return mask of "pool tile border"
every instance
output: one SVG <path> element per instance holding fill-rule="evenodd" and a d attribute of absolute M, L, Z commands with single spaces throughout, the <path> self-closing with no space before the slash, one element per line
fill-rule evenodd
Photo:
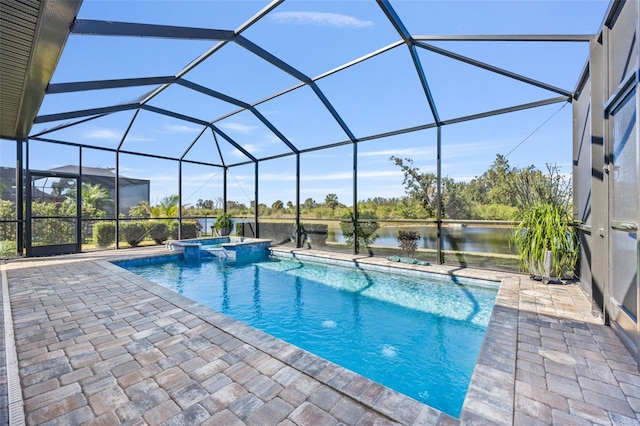
<path fill-rule="evenodd" d="M 444 274 L 440 272 L 433 272 L 425 269 L 425 265 L 418 265 L 404 264 L 377 258 L 347 259 L 330 258 L 325 256 L 320 256 L 313 254 L 300 253 L 296 251 L 272 249 L 272 255 L 276 257 L 291 258 L 318 262 L 326 264 L 348 267 L 355 267 L 359 269 L 381 272 L 387 272 L 392 271 L 397 274 L 409 276 L 417 278 L 434 279 L 440 280 L 445 278 L 451 279 L 458 284 L 474 286 L 480 287 L 499 288 L 501 279 L 489 273 L 486 277 L 481 278 L 476 274 L 471 273 L 467 274 L 462 273 Z"/>

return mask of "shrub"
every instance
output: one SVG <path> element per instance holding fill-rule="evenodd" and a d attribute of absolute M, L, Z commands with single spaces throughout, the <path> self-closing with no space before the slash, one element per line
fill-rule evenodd
<path fill-rule="evenodd" d="M 156 244 L 161 244 L 168 239 L 169 235 L 169 227 L 166 223 L 158 221 L 151 221 L 147 223 L 149 236 L 154 240 Z"/>
<path fill-rule="evenodd" d="M 517 217 L 518 213 L 518 208 L 513 206 L 498 204 L 492 203 L 494 204 L 478 204 L 474 209 L 474 214 L 477 219 L 486 220 L 513 220 Z"/>
<path fill-rule="evenodd" d="M 0 258 L 6 258 L 18 256 L 17 255 L 16 241 L 5 240 L 4 241 L 0 241 Z"/>
<path fill-rule="evenodd" d="M 120 235 L 122 240 L 128 243 L 131 247 L 136 247 L 139 243 L 145 236 L 147 230 L 144 222 L 120 222 Z"/>
<path fill-rule="evenodd" d="M 168 233 L 169 239 L 173 240 L 177 240 L 178 238 L 178 229 L 179 223 L 176 221 L 172 221 L 168 226 Z"/>
<path fill-rule="evenodd" d="M 0 220 L 15 220 L 15 206 L 12 201 L 4 200 L 0 200 Z M 16 227 L 14 223 L 5 222 L 0 224 L 0 237 L 4 240 L 16 240 Z"/>
<path fill-rule="evenodd" d="M 107 247 L 111 245 L 115 242 L 115 223 L 111 222 L 98 222 L 93 225 L 93 236 L 95 244 L 99 247 Z"/>
<path fill-rule="evenodd" d="M 182 224 L 180 239 L 190 239 L 198 237 L 198 226 L 197 221 L 183 221 Z M 179 222 L 174 221 L 169 224 L 168 229 L 168 233 L 169 239 L 178 240 L 178 230 Z"/>
<path fill-rule="evenodd" d="M 416 231 L 405 231 L 399 230 L 397 238 L 401 248 L 409 257 L 412 257 L 415 252 L 417 248 L 420 237 L 419 233 Z"/>
<path fill-rule="evenodd" d="M 182 223 L 181 234 L 181 238 L 186 239 L 197 238 L 198 234 L 197 230 L 198 230 L 197 222 L 193 221 L 185 222 L 184 220 Z"/>
<path fill-rule="evenodd" d="M 216 221 L 213 226 L 214 226 L 215 231 L 220 234 L 223 229 L 224 229 L 228 230 L 225 232 L 230 232 L 232 227 L 232 220 L 231 216 L 227 213 L 223 212 L 216 217 Z"/>
<path fill-rule="evenodd" d="M 368 248 L 379 237 L 376 233 L 379 227 L 379 223 L 375 221 L 358 222 L 358 230 L 357 237 L 354 238 L 353 215 L 352 211 L 350 210 L 343 215 L 340 224 L 341 231 L 347 240 L 348 245 L 356 244 L 356 250 L 359 250 L 362 243 Z M 364 211 L 358 214 L 358 220 L 369 219 L 377 219 L 375 213 Z"/>

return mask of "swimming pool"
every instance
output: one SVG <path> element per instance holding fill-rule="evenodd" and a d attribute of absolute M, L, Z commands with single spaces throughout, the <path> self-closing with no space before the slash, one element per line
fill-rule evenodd
<path fill-rule="evenodd" d="M 140 264 L 125 262 L 119 265 L 148 279 L 223 313 L 293 344 L 449 414 L 458 417 L 497 294 L 497 286 L 470 285 L 445 279 L 430 279 L 427 284 L 423 278 L 297 260 L 292 258 L 270 258 L 263 261 L 234 266 L 218 261 L 190 262 L 179 260 Z"/>

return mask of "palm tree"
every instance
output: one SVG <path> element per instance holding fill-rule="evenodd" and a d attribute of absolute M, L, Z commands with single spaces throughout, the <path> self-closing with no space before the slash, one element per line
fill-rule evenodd
<path fill-rule="evenodd" d="M 151 208 L 152 217 L 157 218 L 172 218 L 178 216 L 178 210 L 179 196 L 174 194 L 175 195 L 166 196 L 155 206 Z"/>
<path fill-rule="evenodd" d="M 107 216 L 107 208 L 113 205 L 113 201 L 110 197 L 109 191 L 100 184 L 82 183 L 82 216 L 86 218 L 103 218 Z M 75 215 L 76 207 L 76 184 L 65 184 L 65 190 L 61 195 L 65 197 L 64 205 L 69 208 L 64 213 L 68 215 Z"/>
<path fill-rule="evenodd" d="M 339 205 L 338 198 L 337 194 L 332 193 L 326 195 L 324 205 L 325 203 L 325 206 L 333 210 Z"/>
<path fill-rule="evenodd" d="M 99 184 L 83 183 L 82 186 L 82 211 L 84 217 L 92 217 L 101 218 L 106 216 L 106 209 L 113 205 L 113 201 L 110 197 L 110 194 L 108 190 Z"/>

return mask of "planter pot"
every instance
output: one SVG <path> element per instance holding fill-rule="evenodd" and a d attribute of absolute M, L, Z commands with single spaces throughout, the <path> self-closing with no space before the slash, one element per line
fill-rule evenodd
<path fill-rule="evenodd" d="M 218 230 L 218 234 L 221 236 L 227 236 L 230 234 L 231 230 L 231 228 L 229 227 L 223 227 Z"/>
<path fill-rule="evenodd" d="M 551 273 L 552 269 L 552 253 L 549 249 L 546 253 L 542 262 L 529 260 L 528 265 L 529 265 L 530 277 L 534 279 L 538 279 L 546 283 L 552 282 L 561 283 L 563 279 L 572 279 L 572 273 L 567 272 L 567 267 L 563 265 L 561 277 Z"/>

